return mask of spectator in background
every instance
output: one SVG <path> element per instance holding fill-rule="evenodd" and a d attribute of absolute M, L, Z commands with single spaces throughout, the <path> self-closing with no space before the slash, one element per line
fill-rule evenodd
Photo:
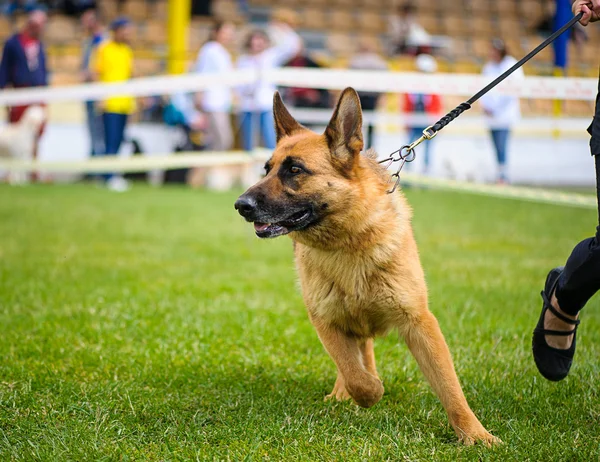
<path fill-rule="evenodd" d="M 193 132 L 197 132 L 203 130 L 206 126 L 206 121 L 205 117 L 196 107 L 192 95 L 185 93 L 176 93 L 171 96 L 169 103 L 165 108 L 163 116 L 165 122 L 171 126 L 178 126 L 182 127 L 187 135 Z"/>
<path fill-rule="evenodd" d="M 207 133 L 209 148 L 216 151 L 223 151 L 230 150 L 233 145 L 233 136 L 230 119 L 230 113 L 232 106 L 232 93 L 229 87 L 222 85 L 213 85 L 208 89 L 204 90 L 199 96 L 201 110 L 206 113 L 208 121 Z M 219 22 L 214 25 L 208 42 L 203 45 L 199 52 L 194 68 L 195 72 L 202 73 L 226 73 L 232 71 L 233 67 L 230 53 L 227 48 L 233 41 L 235 37 L 235 26 L 229 22 Z"/>
<path fill-rule="evenodd" d="M 283 90 L 285 102 L 292 106 L 300 108 L 329 108 L 329 95 L 328 90 L 312 88 L 289 87 Z M 308 56 L 302 43 L 300 50 L 285 66 L 293 67 L 314 68 L 322 68 L 319 64 Z M 304 124 L 308 127 L 310 124 Z"/>
<path fill-rule="evenodd" d="M 127 18 L 122 17 L 115 20 L 111 25 L 112 37 L 99 45 L 96 52 L 93 67 L 98 81 L 108 83 L 123 82 L 129 80 L 133 73 L 133 54 L 130 44 L 131 24 Z M 135 110 L 135 101 L 133 97 L 125 95 L 121 95 L 108 98 L 102 104 L 102 119 L 104 127 L 105 155 L 117 155 L 123 140 L 128 118 Z M 113 191 L 122 192 L 129 188 L 128 182 L 120 175 L 110 174 L 105 176 L 107 187 Z"/>
<path fill-rule="evenodd" d="M 104 29 L 97 10 L 92 8 L 83 11 L 81 17 L 81 25 L 86 36 L 83 46 L 82 69 L 82 80 L 87 83 L 94 81 L 94 73 L 90 67 L 91 59 L 97 48 L 106 38 Z M 90 140 L 91 152 L 92 157 L 105 154 L 104 131 L 102 120 L 102 116 L 97 109 L 95 101 L 87 101 L 85 104 L 86 109 L 87 123 Z"/>
<path fill-rule="evenodd" d="M 424 130 L 438 119 L 442 111 L 442 100 L 440 96 L 436 94 L 405 94 L 404 101 L 404 111 L 408 118 L 408 123 L 409 143 L 414 141 L 422 136 Z M 437 62 L 431 55 L 425 54 L 420 54 L 416 59 L 416 64 L 417 70 L 423 73 L 435 73 L 437 70 Z M 431 147 L 434 140 L 430 140 L 422 145 L 424 150 L 424 163 L 423 174 L 428 176 L 429 172 Z"/>
<path fill-rule="evenodd" d="M 500 94 L 491 91 L 482 97 L 481 103 L 489 123 L 492 139 L 496 152 L 498 165 L 497 184 L 504 184 L 508 182 L 507 167 L 507 149 L 511 126 L 520 119 L 520 106 L 518 97 Z M 490 53 L 490 61 L 483 67 L 483 73 L 490 81 L 503 73 L 516 63 L 516 59 L 509 55 L 505 43 L 499 39 L 495 39 L 491 42 Z M 518 68 L 512 75 L 511 79 L 520 78 L 524 76 L 522 68 Z"/>
<path fill-rule="evenodd" d="M 45 9 L 40 7 L 34 9 L 28 14 L 27 21 L 22 31 L 15 34 L 8 39 L 4 45 L 2 57 L 0 64 L 0 90 L 8 87 L 17 88 L 48 86 L 48 73 L 46 65 L 46 53 L 41 39 L 47 20 L 47 15 Z M 30 105 L 21 105 L 8 108 L 8 122 L 17 123 Z M 44 126 L 42 125 L 35 144 L 33 155 L 37 159 L 39 140 L 43 132 Z M 37 179 L 35 172 L 32 176 L 32 180 Z"/>
<path fill-rule="evenodd" d="M 415 16 L 416 8 L 412 3 L 406 3 L 398 7 L 398 14 L 391 16 L 389 20 L 388 33 L 390 38 L 392 54 L 415 54 L 419 47 L 430 45 L 430 36 L 420 24 Z"/>
<path fill-rule="evenodd" d="M 377 52 L 377 45 L 371 38 L 364 37 L 359 40 L 359 52 L 351 58 L 349 65 L 349 69 L 376 70 L 387 70 L 388 66 L 386 62 Z M 363 110 L 368 111 L 375 111 L 381 93 L 375 92 L 365 92 L 361 91 L 359 94 L 360 102 Z M 373 123 L 370 118 L 367 122 L 367 131 L 366 148 L 371 148 L 373 145 Z"/>
<path fill-rule="evenodd" d="M 276 143 L 273 118 L 272 113 L 273 95 L 277 88 L 273 83 L 259 79 L 252 83 L 239 88 L 241 113 L 241 126 L 243 138 L 243 148 L 248 151 L 252 150 L 255 146 L 254 139 L 255 130 L 258 125 L 262 134 L 265 148 L 274 149 Z M 260 76 L 265 71 L 281 66 L 298 52 L 301 47 L 301 39 L 287 23 L 277 22 L 270 27 L 279 31 L 274 36 L 281 40 L 269 48 L 270 42 L 269 36 L 263 30 L 253 30 L 248 36 L 245 47 L 247 53 L 239 57 L 237 67 L 241 69 L 255 69 Z"/>

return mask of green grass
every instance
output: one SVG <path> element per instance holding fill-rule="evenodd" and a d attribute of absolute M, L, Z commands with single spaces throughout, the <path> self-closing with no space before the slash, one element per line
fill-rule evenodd
<path fill-rule="evenodd" d="M 406 192 L 415 210 L 414 225 L 430 289 L 431 308 L 440 321 L 470 404 L 485 426 L 506 443 L 493 449 L 459 446 L 441 407 L 403 343 L 394 334 L 376 342 L 376 353 L 386 392 L 380 404 L 366 411 L 350 403 L 323 403 L 323 397 L 333 386 L 336 371 L 308 321 L 297 286 L 289 239 L 260 241 L 232 209 L 236 193 L 219 194 L 172 188 L 154 189 L 139 186 L 123 196 L 82 185 L 0 188 L 0 460 L 442 460 L 597 461 L 600 453 L 600 302 L 596 296 L 586 309 L 581 327 L 576 362 L 569 378 L 555 385 L 540 378 L 531 359 L 530 339 L 540 308 L 539 292 L 548 269 L 564 262 L 575 242 L 590 235 L 596 223 L 595 211 L 424 190 Z"/>

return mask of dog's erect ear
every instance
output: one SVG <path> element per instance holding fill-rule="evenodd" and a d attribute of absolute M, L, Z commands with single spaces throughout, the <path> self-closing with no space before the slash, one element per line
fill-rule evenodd
<path fill-rule="evenodd" d="M 352 88 L 346 88 L 342 93 L 339 99 L 332 117 L 325 131 L 325 135 L 331 152 L 334 156 L 346 164 L 362 151 L 363 147 L 362 124 L 362 111 L 359 98 L 357 92 Z"/>
<path fill-rule="evenodd" d="M 279 92 L 275 92 L 273 100 L 273 111 L 276 134 L 277 141 L 286 136 L 289 136 L 299 131 L 308 130 L 295 120 L 291 115 L 285 106 L 280 96 Z"/>

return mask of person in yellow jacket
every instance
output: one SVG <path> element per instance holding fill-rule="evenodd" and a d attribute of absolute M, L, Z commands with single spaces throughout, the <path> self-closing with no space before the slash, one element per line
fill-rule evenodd
<path fill-rule="evenodd" d="M 112 38 L 99 45 L 95 53 L 93 67 L 98 81 L 110 83 L 128 81 L 133 75 L 133 52 L 130 46 L 131 24 L 128 18 L 121 17 L 111 23 Z M 135 110 L 135 100 L 132 96 L 122 95 L 116 95 L 108 98 L 101 103 L 105 142 L 105 155 L 117 155 L 123 140 L 128 118 Z M 111 174 L 105 176 L 108 188 L 117 191 L 124 191 L 128 189 L 128 185 L 122 176 Z"/>

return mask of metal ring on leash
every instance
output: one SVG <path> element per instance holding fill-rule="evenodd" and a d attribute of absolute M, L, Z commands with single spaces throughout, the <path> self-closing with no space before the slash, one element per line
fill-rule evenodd
<path fill-rule="evenodd" d="M 379 161 L 380 164 L 387 163 L 387 164 L 384 168 L 389 168 L 393 163 L 400 162 L 397 171 L 391 175 L 391 179 L 395 178 L 394 185 L 387 193 L 393 193 L 398 187 L 400 183 L 400 173 L 405 164 L 414 161 L 416 157 L 416 147 L 426 140 L 430 140 L 436 136 L 437 132 L 433 130 L 433 126 L 428 126 L 423 132 L 423 134 L 420 138 L 408 145 L 405 145 L 396 151 L 392 152 L 388 158 Z"/>

